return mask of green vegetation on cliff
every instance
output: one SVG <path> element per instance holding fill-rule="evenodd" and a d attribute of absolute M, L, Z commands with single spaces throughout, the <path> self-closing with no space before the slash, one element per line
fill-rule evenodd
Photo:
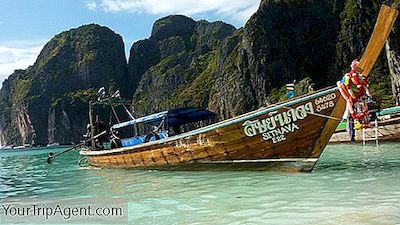
<path fill-rule="evenodd" d="M 138 115 L 144 115 L 156 111 L 164 110 L 170 108 L 192 106 L 207 108 L 209 100 L 209 93 L 213 83 L 219 74 L 215 74 L 218 65 L 220 46 L 224 39 L 233 33 L 236 29 L 232 26 L 221 22 L 210 23 L 205 21 L 195 21 L 187 17 L 181 16 L 169 16 L 156 21 L 153 28 L 152 36 L 145 42 L 140 42 L 132 47 L 138 49 L 138 53 L 131 50 L 131 58 L 129 68 L 134 68 L 135 62 L 140 60 L 135 54 L 141 53 L 141 44 L 146 45 L 151 41 L 154 54 L 159 54 L 160 58 L 149 65 L 147 69 L 140 74 L 135 71 L 129 74 L 129 77 L 141 77 L 135 90 L 133 98 L 135 105 L 135 110 Z M 150 57 L 154 59 L 158 57 Z"/>

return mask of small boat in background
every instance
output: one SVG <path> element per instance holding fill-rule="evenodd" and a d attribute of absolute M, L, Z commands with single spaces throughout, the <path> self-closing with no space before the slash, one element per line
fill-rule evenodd
<path fill-rule="evenodd" d="M 361 129 L 355 130 L 354 138 L 353 142 L 374 142 L 378 143 L 380 141 L 396 141 L 400 140 L 400 106 L 396 106 L 398 107 L 393 107 L 374 112 L 371 113 L 375 119 L 370 124 L 368 128 Z M 352 142 L 350 138 L 348 128 L 348 121 L 342 121 L 338 126 L 335 132 L 329 142 L 333 144 L 342 143 L 347 143 Z"/>
<path fill-rule="evenodd" d="M 24 145 L 14 147 L 12 148 L 16 150 L 21 149 L 29 148 L 32 146 L 28 144 L 24 144 Z"/>
<path fill-rule="evenodd" d="M 391 121 L 395 121 L 399 119 L 400 119 L 400 106 L 396 106 L 396 107 L 387 108 L 382 110 L 379 110 L 376 115 L 377 115 L 377 118 L 381 121 L 387 121 L 387 122 Z"/>
<path fill-rule="evenodd" d="M 56 148 L 60 146 L 60 144 L 56 142 L 57 143 L 52 143 L 47 145 L 46 147 L 49 148 Z"/>

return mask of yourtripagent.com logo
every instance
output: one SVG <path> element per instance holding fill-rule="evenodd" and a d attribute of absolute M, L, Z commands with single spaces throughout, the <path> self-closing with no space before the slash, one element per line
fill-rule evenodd
<path fill-rule="evenodd" d="M 23 201 L 19 200 L 4 201 L 0 202 L 0 224 L 4 224 L 27 223 L 31 224 L 56 223 L 70 223 L 107 224 L 126 224 L 128 221 L 128 202 L 121 199 L 109 198 L 111 199 L 76 199 L 70 200 L 45 200 Z"/>

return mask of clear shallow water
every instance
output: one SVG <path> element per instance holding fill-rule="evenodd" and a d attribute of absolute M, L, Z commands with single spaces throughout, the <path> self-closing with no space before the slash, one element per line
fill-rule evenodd
<path fill-rule="evenodd" d="M 80 168 L 77 164 L 78 153 L 70 153 L 56 159 L 51 166 L 46 163 L 47 153 L 51 150 L 11 151 L 0 151 L 0 200 L 32 198 L 57 198 L 72 199 L 82 197 L 117 197 L 129 199 L 129 222 L 135 224 L 372 224 L 400 224 L 400 143 L 387 143 L 377 148 L 373 146 L 363 147 L 359 145 L 336 145 L 328 146 L 313 172 L 309 173 L 251 172 L 244 171 L 236 172 L 223 171 L 219 172 L 186 172 L 119 170 L 107 170 Z"/>

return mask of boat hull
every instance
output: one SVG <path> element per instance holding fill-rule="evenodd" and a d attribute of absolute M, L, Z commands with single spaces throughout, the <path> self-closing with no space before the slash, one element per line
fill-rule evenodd
<path fill-rule="evenodd" d="M 158 170 L 169 171 L 173 170 L 184 171 L 205 171 L 203 170 L 212 171 L 244 171 L 242 170 L 251 171 L 270 171 L 293 172 L 307 172 L 312 170 L 318 158 L 294 158 L 290 159 L 270 159 L 248 160 L 234 160 L 214 161 L 194 162 L 175 164 L 176 165 L 167 164 L 160 166 L 149 166 L 137 168 L 136 169 Z M 128 167 L 109 167 L 112 168 L 118 168 L 133 169 Z"/>
<path fill-rule="evenodd" d="M 336 87 L 272 106 L 267 107 L 202 128 L 176 136 L 135 146 L 109 150 L 93 151 L 89 149 L 83 149 L 80 153 L 87 158 L 89 165 L 104 168 L 145 169 L 171 169 L 175 170 L 222 169 L 234 170 L 236 169 L 257 170 L 302 171 L 311 171 L 336 128 L 345 109 L 345 102 Z"/>

